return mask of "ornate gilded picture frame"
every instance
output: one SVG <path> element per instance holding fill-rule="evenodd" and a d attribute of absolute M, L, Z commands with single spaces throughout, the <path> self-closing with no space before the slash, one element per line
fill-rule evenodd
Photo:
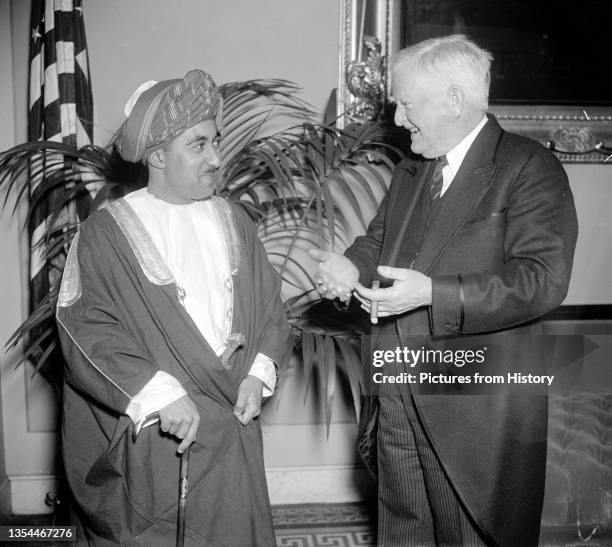
<path fill-rule="evenodd" d="M 388 57 L 409 43 L 438 35 L 460 32 L 471 36 L 480 44 L 491 49 L 486 40 L 501 49 L 493 52 L 495 58 L 490 111 L 495 114 L 505 129 L 531 137 L 555 149 L 560 160 L 566 162 L 601 162 L 606 159 L 604 152 L 612 141 L 612 96 L 606 86 L 596 84 L 602 81 L 601 71 L 607 70 L 606 64 L 599 66 L 597 60 L 581 62 L 574 54 L 556 53 L 554 42 L 544 30 L 539 34 L 533 2 L 526 12 L 523 0 L 504 2 L 503 7 L 506 18 L 500 23 L 500 13 L 488 8 L 477 10 L 478 20 L 472 22 L 457 10 L 471 3 L 452 0 L 340 0 L 340 26 L 339 85 L 337 107 L 340 127 L 350 120 L 361 121 L 377 117 L 387 108 L 389 92 L 386 70 Z M 521 14 L 530 16 L 531 34 L 516 33 L 516 28 L 499 29 Z M 596 42 L 590 34 L 599 29 L 592 21 L 582 31 L 596 49 Z M 536 73 L 529 62 L 538 55 L 547 60 L 539 65 Z M 549 25 L 550 11 L 540 16 Z M 504 89 L 498 84 L 504 80 L 512 85 Z M 575 68 L 568 68 L 567 59 L 575 61 Z M 525 46 L 525 36 L 534 37 L 529 45 Z M 496 100 L 495 93 L 511 99 Z M 488 15 L 496 18 L 493 22 L 482 19 Z M 425 22 L 411 21 L 417 15 Z M 576 37 L 579 29 L 575 26 L 572 36 Z M 565 19 L 571 19 L 572 13 L 563 14 Z M 556 94 L 561 100 L 554 105 Z M 571 82 L 575 87 L 561 84 Z M 585 11 L 583 5 L 576 8 Z M 582 23 L 576 18 L 575 25 Z"/>

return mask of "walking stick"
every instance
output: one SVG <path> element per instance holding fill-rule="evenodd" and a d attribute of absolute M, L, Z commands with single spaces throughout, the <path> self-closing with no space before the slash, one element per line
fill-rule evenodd
<path fill-rule="evenodd" d="M 178 512 L 177 519 L 177 530 L 176 543 L 177 547 L 183 547 L 185 539 L 185 525 L 186 507 L 188 491 L 188 471 L 190 447 L 189 447 L 181 454 L 180 461 L 179 496 Z"/>

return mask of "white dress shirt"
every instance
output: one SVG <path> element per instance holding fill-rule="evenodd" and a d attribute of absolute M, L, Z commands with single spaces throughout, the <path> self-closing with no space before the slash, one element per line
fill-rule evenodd
<path fill-rule="evenodd" d="M 470 147 L 487 121 L 486 114 L 475 128 L 458 144 L 446 154 L 447 165 L 445 165 L 442 171 L 443 177 L 443 183 L 441 193 L 441 197 L 445 193 L 450 186 L 464 159 Z"/>
<path fill-rule="evenodd" d="M 219 223 L 210 200 L 197 201 L 186 205 L 168 203 L 155 197 L 145 188 L 127 195 L 125 199 L 139 217 L 161 254 L 162 258 L 173 274 L 179 290 L 184 295 L 180 301 L 208 343 L 219 357 L 226 347 L 226 341 L 231 331 L 233 300 L 233 284 L 228 255 L 222 228 Z M 159 371 L 130 402 L 126 410 L 138 430 L 158 420 L 156 416 L 151 419 L 145 419 L 187 393 L 171 374 Z M 268 396 L 273 393 L 276 382 L 276 371 L 272 360 L 259 352 L 252 365 L 249 374 L 259 378 L 264 384 L 263 396 Z"/>

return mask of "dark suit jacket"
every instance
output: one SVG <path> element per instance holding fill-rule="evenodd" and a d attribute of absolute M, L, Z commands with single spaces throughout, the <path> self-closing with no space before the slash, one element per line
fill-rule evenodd
<path fill-rule="evenodd" d="M 405 346 L 410 336 L 419 335 L 435 340 L 457 339 L 457 335 L 494 333 L 498 341 L 519 329 L 534 332 L 533 321 L 559 305 L 567 293 L 577 234 L 577 220 L 573 200 L 565 171 L 552 153 L 536 142 L 504 131 L 491 115 L 469 150 L 449 189 L 428 214 L 428 187 L 434 162 L 406 159 L 396 167 L 388 194 L 364 236 L 358 238 L 345 254 L 360 270 L 361 282 L 370 286 L 377 265 L 411 267 L 432 278 L 432 305 L 396 317 L 392 325 L 382 324 L 382 332 L 391 327 Z M 425 428 L 459 497 L 490 541 L 502 545 L 537 544 L 545 474 L 547 411 L 546 397 L 451 395 L 424 395 L 414 391 L 414 400 Z M 540 355 L 527 344 L 518 345 L 512 357 L 527 372 Z"/>

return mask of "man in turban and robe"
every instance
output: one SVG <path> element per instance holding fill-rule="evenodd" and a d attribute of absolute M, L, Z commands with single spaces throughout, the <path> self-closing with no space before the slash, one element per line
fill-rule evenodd
<path fill-rule="evenodd" d="M 276 385 L 276 370 L 288 347 L 289 331 L 280 297 L 280 278 L 270 265 L 252 223 L 243 210 L 214 195 L 220 161 L 221 95 L 209 74 L 195 69 L 181 79 L 144 83 L 131 98 L 115 146 L 126 161 L 147 163 L 149 175 L 148 186 L 110 204 L 84 222 L 73 242 L 66 263 L 57 307 L 57 320 L 66 362 L 64 393 L 63 452 L 67 478 L 87 540 L 96 545 L 172 545 L 176 537 L 180 454 L 190 449 L 188 507 L 186 513 L 186 545 L 213 546 L 275 545 L 264 467 L 261 430 L 257 420 L 263 396 L 271 395 Z"/>

